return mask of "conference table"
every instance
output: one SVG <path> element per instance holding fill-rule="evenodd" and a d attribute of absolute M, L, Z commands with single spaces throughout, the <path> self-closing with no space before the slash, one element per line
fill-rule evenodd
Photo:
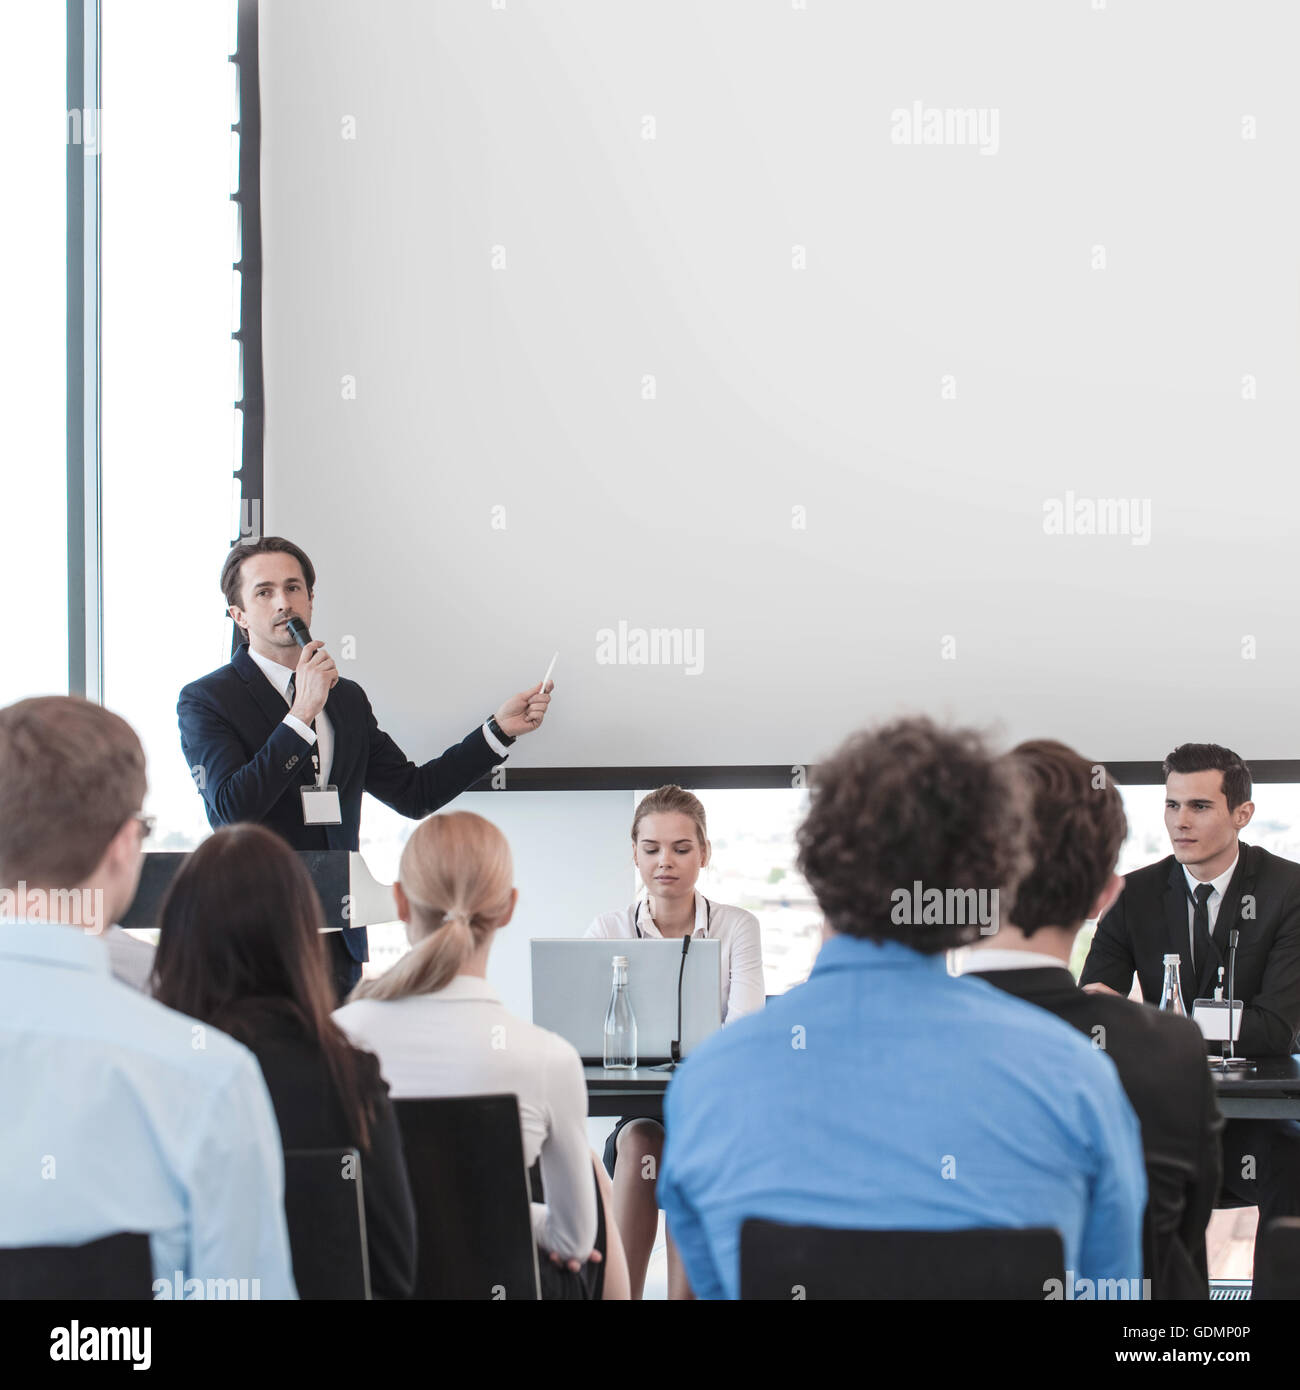
<path fill-rule="evenodd" d="M 1228 1072 L 1214 1071 L 1220 1108 L 1227 1118 L 1283 1119 L 1300 1119 L 1300 1055 L 1259 1059 L 1252 1069 Z"/>
<path fill-rule="evenodd" d="M 1300 1119 L 1300 1055 L 1260 1059 L 1252 1069 L 1229 1072 L 1213 1071 L 1221 1111 L 1227 1118 Z M 647 1068 L 608 1070 L 601 1066 L 584 1067 L 588 1096 L 588 1113 L 594 1117 L 619 1116 L 662 1118 L 663 1095 L 673 1073 Z"/>
<path fill-rule="evenodd" d="M 627 1070 L 608 1070 L 601 1065 L 584 1067 L 588 1096 L 588 1114 L 594 1117 L 617 1116 L 662 1119 L 663 1094 L 673 1073 L 645 1067 Z"/>

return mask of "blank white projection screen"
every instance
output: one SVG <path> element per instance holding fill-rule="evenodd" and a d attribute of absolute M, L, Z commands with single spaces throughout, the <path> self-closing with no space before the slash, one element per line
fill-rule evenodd
<path fill-rule="evenodd" d="M 526 767 L 798 764 L 817 760 L 863 723 L 917 709 L 979 725 L 1008 740 L 1053 735 L 1102 760 L 1159 760 L 1176 742 L 1213 739 L 1257 760 L 1296 757 L 1300 643 L 1296 620 L 1300 266 L 1300 12 L 1288 3 L 887 3 L 822 0 L 381 0 L 262 0 L 266 530 L 301 542 L 319 568 L 315 629 L 368 692 L 380 721 L 411 754 L 428 758 L 558 661 L 552 715 L 515 753 Z"/>

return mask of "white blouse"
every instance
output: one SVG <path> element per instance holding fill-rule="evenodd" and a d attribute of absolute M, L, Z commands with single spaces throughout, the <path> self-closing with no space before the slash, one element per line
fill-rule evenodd
<path fill-rule="evenodd" d="M 332 1017 L 356 1045 L 376 1054 L 393 1099 L 512 1093 L 518 1100 L 525 1165 L 530 1166 L 540 1157 L 546 1204 L 532 1204 L 534 1236 L 542 1247 L 565 1258 L 586 1258 L 593 1248 L 597 1224 L 595 1175 L 586 1126 L 588 1103 L 584 1071 L 578 1052 L 564 1039 L 506 1011 L 494 987 L 484 979 L 462 973 L 437 992 L 392 1001 L 363 999 L 343 1005 Z"/>
<path fill-rule="evenodd" d="M 692 938 L 717 939 L 721 948 L 722 1017 L 725 1023 L 762 1008 L 765 998 L 760 925 L 756 917 L 746 910 L 718 903 L 709 904 L 702 894 L 695 892 L 696 918 Z M 636 938 L 638 925 L 643 937 L 662 940 L 662 935 L 654 923 L 651 899 L 641 899 L 639 917 L 634 904 L 626 909 L 597 916 L 587 929 L 584 937 L 602 939 Z"/>

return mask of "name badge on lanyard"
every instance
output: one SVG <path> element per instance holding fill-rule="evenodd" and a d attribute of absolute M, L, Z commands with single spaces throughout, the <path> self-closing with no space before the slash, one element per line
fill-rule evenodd
<path fill-rule="evenodd" d="M 341 805 L 338 788 L 332 785 L 321 785 L 321 775 L 318 749 L 313 746 L 312 759 L 316 774 L 316 785 L 301 788 L 305 826 L 325 826 L 342 824 Z"/>
<path fill-rule="evenodd" d="M 305 825 L 335 825 L 342 824 L 340 796 L 336 785 L 322 787 L 305 787 L 301 789 Z"/>

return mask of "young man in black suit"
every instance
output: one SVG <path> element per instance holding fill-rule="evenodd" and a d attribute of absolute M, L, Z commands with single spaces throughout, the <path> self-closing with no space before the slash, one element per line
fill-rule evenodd
<path fill-rule="evenodd" d="M 1237 1051 L 1250 1059 L 1294 1053 L 1300 1022 L 1300 865 L 1238 840 L 1254 812 L 1250 771 L 1233 751 L 1214 744 L 1183 744 L 1165 758 L 1165 821 L 1174 854 L 1127 875 L 1125 892 L 1100 921 L 1079 983 L 1089 991 L 1128 994 L 1136 970 L 1144 999 L 1153 1003 L 1160 998 L 1164 954 L 1179 954 L 1184 1003 L 1190 1014 L 1192 999 L 1212 997 L 1223 966 L 1225 990 L 1231 932 L 1240 932 L 1235 962 L 1235 997 L 1245 1002 Z M 1224 1189 L 1242 1202 L 1259 1205 L 1261 1233 L 1276 1218 L 1300 1215 L 1300 1125 L 1291 1120 L 1229 1120 L 1224 1133 Z"/>
<path fill-rule="evenodd" d="M 1124 999 L 1080 991 L 1067 967 L 1080 927 L 1115 903 L 1124 883 L 1113 871 L 1128 828 L 1119 793 L 1106 773 L 1061 743 L 1041 739 L 1019 745 L 1008 758 L 1029 787 L 1034 866 L 1017 891 L 1012 918 L 966 951 L 963 973 L 977 975 L 1005 991 L 1051 1011 L 1086 1034 L 1112 1059 L 1140 1123 L 1149 1190 L 1143 1229 L 1144 1270 L 1154 1299 L 1208 1299 L 1205 1230 L 1219 1188 L 1223 1121 L 1207 1066 L 1202 1033 L 1194 1023 Z"/>
<path fill-rule="evenodd" d="M 363 688 L 342 676 L 320 640 L 299 649 L 286 624 L 295 616 L 310 629 L 316 573 L 310 559 L 298 545 L 277 536 L 236 544 L 223 565 L 221 584 L 231 616 L 246 638 L 227 665 L 184 687 L 178 704 L 181 744 L 213 828 L 238 822 L 262 823 L 298 850 L 358 849 L 362 795 L 366 791 L 407 817 L 421 818 L 445 805 L 503 761 L 515 739 L 541 726 L 554 685 L 513 695 L 459 743 L 425 764 L 416 766 L 379 726 Z M 327 934 L 336 994 L 342 1000 L 361 977 L 369 946 L 364 926 Z M 317 813 L 316 785 L 338 788 L 325 814 Z"/>

